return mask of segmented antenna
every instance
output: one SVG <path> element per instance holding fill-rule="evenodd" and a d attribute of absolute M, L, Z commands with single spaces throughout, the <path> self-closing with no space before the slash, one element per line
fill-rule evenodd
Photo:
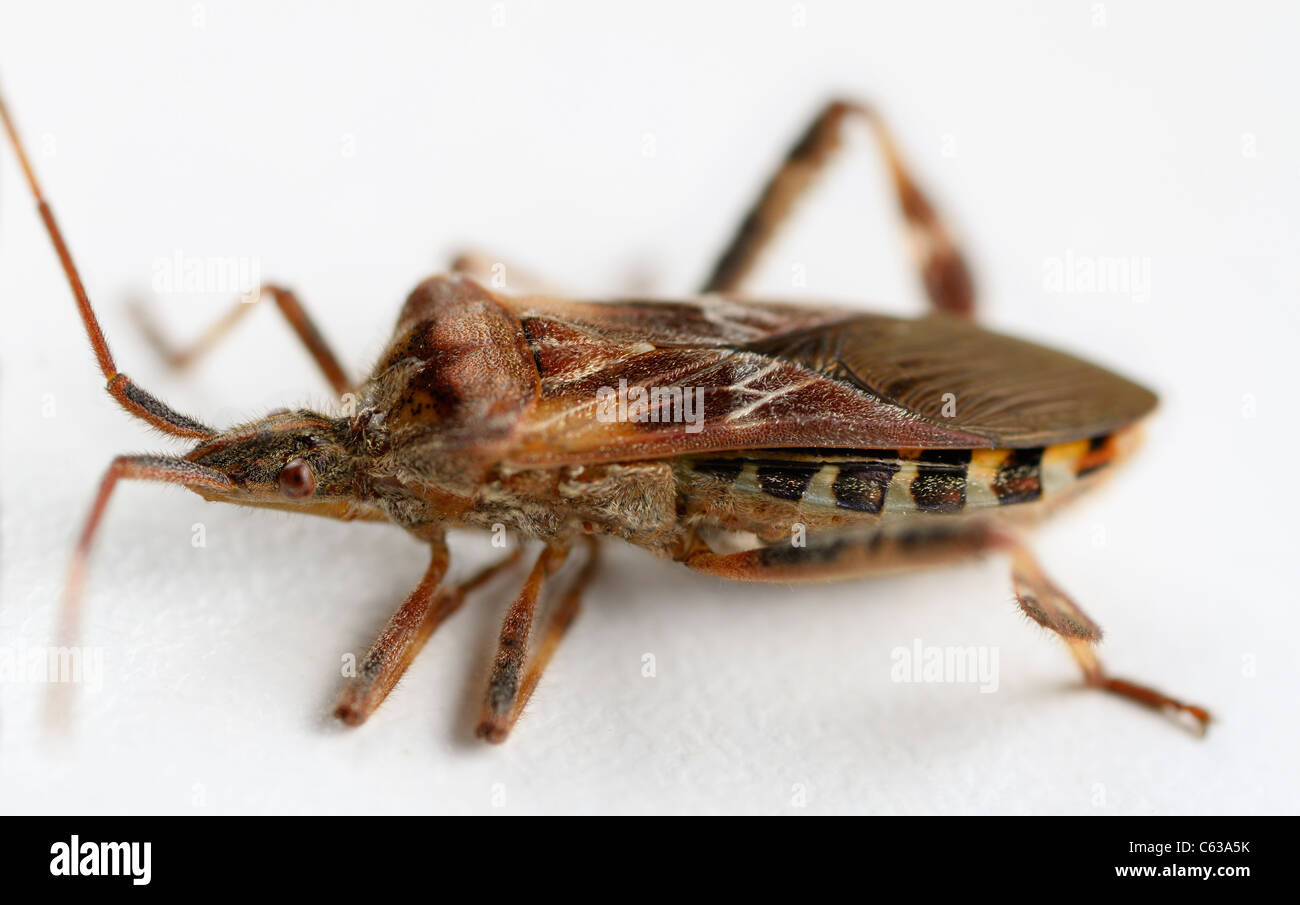
<path fill-rule="evenodd" d="M 189 417 L 176 412 L 158 399 L 136 385 L 125 375 L 118 372 L 112 355 L 71 254 L 51 208 L 44 196 L 27 152 L 2 94 L 0 92 L 0 118 L 13 148 L 72 292 L 99 366 L 108 382 L 107 389 L 123 408 L 165 433 L 178 437 L 204 439 L 215 436 L 216 431 Z"/>

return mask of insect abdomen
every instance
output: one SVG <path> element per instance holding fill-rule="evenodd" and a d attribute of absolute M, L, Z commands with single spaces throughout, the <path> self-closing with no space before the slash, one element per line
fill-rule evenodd
<path fill-rule="evenodd" d="M 901 514 L 986 515 L 1003 508 L 1067 497 L 1082 487 L 1080 482 L 1117 461 L 1133 443 L 1134 432 L 1128 429 L 1094 438 L 1033 448 L 982 450 L 765 450 L 679 460 L 678 480 L 692 510 L 705 519 L 719 512 L 731 523 L 753 521 L 760 525 L 792 506 L 821 522 L 841 523 Z"/>

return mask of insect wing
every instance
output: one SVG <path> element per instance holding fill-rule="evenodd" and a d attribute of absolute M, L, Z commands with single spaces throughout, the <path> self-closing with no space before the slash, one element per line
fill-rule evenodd
<path fill-rule="evenodd" d="M 508 301 L 519 318 L 541 378 L 541 394 L 519 425 L 508 459 L 510 466 L 527 467 L 634 460 L 692 453 L 767 448 L 983 448 L 1042 445 L 1101 434 L 1134 421 L 1154 406 L 1154 395 L 1127 380 L 1068 355 L 991 332 L 960 320 L 938 317 L 911 320 L 818 307 L 732 301 L 580 303 L 528 298 Z"/>
<path fill-rule="evenodd" d="M 1153 410 L 1157 398 L 1149 390 L 1105 369 L 1065 353 L 978 327 L 970 322 L 942 316 L 907 319 L 864 314 L 844 323 L 768 338 L 750 347 L 852 385 L 868 395 L 886 400 L 930 422 L 978 435 L 993 447 L 1024 448 L 1065 442 L 1107 434 L 1134 422 Z"/>

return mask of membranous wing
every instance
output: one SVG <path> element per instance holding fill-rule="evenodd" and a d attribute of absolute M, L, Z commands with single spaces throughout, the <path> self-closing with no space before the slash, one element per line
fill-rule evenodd
<path fill-rule="evenodd" d="M 541 378 L 541 395 L 519 424 L 506 464 L 519 467 L 623 461 L 713 451 L 783 448 L 865 449 L 1030 447 L 1100 435 L 1131 423 L 1154 407 L 1155 397 L 1142 387 L 1077 358 L 945 317 L 905 319 L 830 308 L 709 298 L 688 302 L 577 303 L 543 298 L 502 299 L 519 318 Z"/>

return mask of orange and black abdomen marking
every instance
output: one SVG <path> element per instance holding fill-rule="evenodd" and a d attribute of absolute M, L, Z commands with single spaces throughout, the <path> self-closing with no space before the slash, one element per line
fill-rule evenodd
<path fill-rule="evenodd" d="M 917 472 L 910 485 L 909 491 L 916 508 L 921 511 L 945 513 L 959 513 L 966 507 L 968 471 L 972 456 L 971 450 L 928 450 L 920 453 L 917 460 Z"/>
<path fill-rule="evenodd" d="M 1081 480 L 1111 465 L 1126 447 L 1126 430 L 1083 440 L 1029 448 L 977 450 L 880 449 L 840 450 L 775 449 L 683 459 L 679 479 L 686 498 L 697 492 L 728 494 L 730 508 L 760 513 L 774 501 L 792 503 L 811 512 L 868 517 L 910 512 L 940 516 L 982 512 L 1048 499 L 1068 492 Z"/>
<path fill-rule="evenodd" d="M 897 464 L 885 461 L 852 463 L 838 466 L 838 471 L 831 486 L 836 507 L 857 511 L 877 514 L 882 510 L 887 492 L 893 477 L 900 470 Z"/>
<path fill-rule="evenodd" d="M 824 467 L 817 463 L 782 462 L 773 464 L 760 464 L 757 468 L 757 479 L 763 492 L 775 498 L 793 501 L 799 501 L 803 499 L 814 476 Z"/>
<path fill-rule="evenodd" d="M 1110 464 L 1116 455 L 1114 435 L 1102 435 L 1091 438 L 1088 442 L 1088 450 L 1081 460 L 1076 470 L 1077 476 L 1082 477 Z"/>
<path fill-rule="evenodd" d="M 725 484 L 731 484 L 737 479 L 746 462 L 743 458 L 736 457 L 693 461 L 692 466 L 694 471 Z"/>
<path fill-rule="evenodd" d="M 1010 450 L 1005 460 L 998 469 L 993 482 L 993 490 L 1000 505 L 1030 502 L 1040 499 L 1043 493 L 1041 465 L 1045 448 L 1039 448 Z"/>

